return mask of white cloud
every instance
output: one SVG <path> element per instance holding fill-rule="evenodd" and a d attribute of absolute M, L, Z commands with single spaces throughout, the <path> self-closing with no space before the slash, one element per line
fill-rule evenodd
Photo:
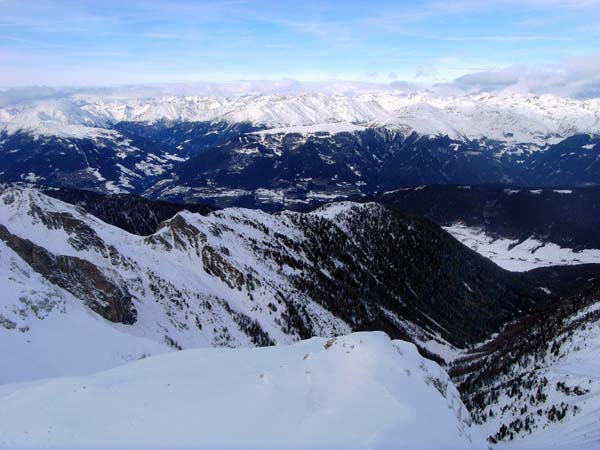
<path fill-rule="evenodd" d="M 350 73 L 331 74 L 317 71 L 297 73 L 288 76 L 281 74 L 265 78 L 248 74 L 245 80 L 240 76 L 230 73 L 201 74 L 197 73 L 179 73 L 179 83 L 164 83 L 160 74 L 138 74 L 138 85 L 125 85 L 117 79 L 112 79 L 107 76 L 105 85 L 110 87 L 52 88 L 40 87 L 7 89 L 0 92 L 0 107 L 20 101 L 74 95 L 121 95 L 128 96 L 151 95 L 239 95 L 247 93 L 284 94 L 297 94 L 305 92 L 340 93 L 351 93 L 382 90 L 393 90 L 407 93 L 428 90 L 443 95 L 457 95 L 504 91 L 543 94 L 547 93 L 565 97 L 582 98 L 600 97 L 600 55 L 590 55 L 570 59 L 561 63 L 542 65 L 514 65 L 492 70 L 472 70 L 468 73 L 469 64 L 464 63 L 464 68 L 454 69 L 461 75 L 452 80 L 447 78 L 452 71 L 447 72 L 445 81 L 439 81 L 438 73 L 446 69 L 443 64 L 461 63 L 455 57 L 448 57 L 419 69 L 416 77 L 404 72 L 395 72 L 354 74 Z M 79 72 L 75 79 L 85 78 L 86 74 Z M 199 82 L 200 79 L 225 80 Z"/>
<path fill-rule="evenodd" d="M 473 92 L 507 90 L 536 93 L 540 94 L 549 93 L 566 97 L 587 98 L 600 96 L 600 55 L 590 55 L 570 59 L 562 63 L 542 66 L 522 65 L 516 65 L 493 71 L 482 71 L 462 76 L 457 79 L 451 84 L 467 92 Z"/>
<path fill-rule="evenodd" d="M 550 64 L 493 65 L 488 62 L 450 56 L 434 58 L 429 62 L 412 68 L 398 66 L 397 70 L 376 71 L 360 73 L 344 72 L 336 73 L 316 70 L 266 74 L 258 72 L 241 74 L 234 72 L 174 72 L 170 69 L 151 71 L 140 68 L 135 71 L 110 71 L 100 72 L 94 67 L 69 71 L 70 78 L 64 77 L 64 66 L 53 66 L 50 61 L 43 60 L 47 69 L 44 74 L 50 85 L 59 86 L 80 86 L 79 88 L 59 89 L 36 88 L 4 91 L 0 97 L 0 103 L 13 102 L 19 99 L 65 95 L 65 93 L 97 91 L 93 86 L 113 86 L 108 91 L 133 92 L 137 95 L 145 90 L 150 95 L 175 94 L 237 95 L 250 92 L 294 94 L 304 92 L 354 92 L 391 89 L 412 92 L 426 89 L 443 94 L 457 95 L 484 92 L 511 91 L 541 94 L 548 93 L 566 97 L 583 98 L 600 97 L 600 54 L 592 54 Z M 4 87 L 17 86 L 40 85 L 18 53 L 0 49 L 0 60 L 13 63 L 23 68 L 23 72 L 11 71 L 10 78 L 3 78 Z M 86 87 L 82 80 L 91 80 Z"/>

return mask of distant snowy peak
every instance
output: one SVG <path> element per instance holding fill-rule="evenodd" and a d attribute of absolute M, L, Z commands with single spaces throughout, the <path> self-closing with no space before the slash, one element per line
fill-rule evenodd
<path fill-rule="evenodd" d="M 94 115 L 86 110 L 83 103 L 68 100 L 35 102 L 35 104 L 0 110 L 0 126 L 10 133 L 13 133 L 20 130 L 33 132 L 37 135 L 83 138 L 88 137 L 105 136 L 114 133 L 103 128 L 109 126 L 107 122 L 100 117 Z"/>
<path fill-rule="evenodd" d="M 279 133 L 293 132 L 308 133 L 323 131 L 333 133 L 358 130 L 362 126 L 387 126 L 429 135 L 446 135 L 456 139 L 474 139 L 485 138 L 512 143 L 530 143 L 541 146 L 577 133 L 600 133 L 600 99 L 582 101 L 562 98 L 549 95 L 493 94 L 459 97 L 437 97 L 427 93 L 409 95 L 385 92 L 351 95 L 304 94 L 291 96 L 277 95 L 248 95 L 233 97 L 203 97 L 197 96 L 138 99 L 86 98 L 28 104 L 0 111 L 0 124 L 10 132 L 24 130 L 43 135 L 92 136 L 118 122 L 147 122 L 166 121 L 251 123 Z"/>

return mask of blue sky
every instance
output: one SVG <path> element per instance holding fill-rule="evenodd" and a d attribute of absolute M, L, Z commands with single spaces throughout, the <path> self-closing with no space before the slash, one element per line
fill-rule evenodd
<path fill-rule="evenodd" d="M 33 85 L 99 85 L 290 78 L 304 81 L 351 80 L 385 83 L 401 80 L 425 84 L 448 82 L 467 74 L 510 70 L 512 77 L 518 69 L 525 73 L 542 69 L 564 77 L 566 69 L 597 73 L 600 48 L 600 0 L 557 0 L 357 1 L 191 0 L 77 0 L 0 0 L 0 86 Z"/>

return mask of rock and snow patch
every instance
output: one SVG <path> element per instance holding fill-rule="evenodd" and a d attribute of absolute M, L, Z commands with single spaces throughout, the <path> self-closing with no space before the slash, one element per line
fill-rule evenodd
<path fill-rule="evenodd" d="M 153 235 L 139 236 L 107 224 L 78 208 L 42 194 L 34 189 L 8 188 L 0 194 L 0 237 L 0 284 L 4 292 L 0 312 L 9 327 L 0 326 L 0 352 L 12 357 L 10 368 L 0 373 L 0 383 L 48 377 L 85 374 L 114 367 L 145 355 L 166 352 L 174 349 L 216 346 L 241 347 L 292 343 L 307 335 L 332 336 L 350 333 L 353 327 L 336 310 L 316 301 L 310 294 L 312 285 L 298 284 L 310 268 L 303 245 L 313 238 L 309 226 L 333 222 L 337 231 L 351 235 L 352 221 L 366 215 L 377 216 L 386 213 L 382 205 L 346 202 L 328 205 L 306 214 L 288 212 L 272 215 L 256 210 L 230 208 L 203 215 L 183 211 L 163 223 Z M 456 349 L 441 336 L 447 332 L 431 319 L 433 330 L 426 330 L 401 317 L 397 310 L 384 312 L 398 330 L 414 338 L 419 345 L 450 360 Z M 121 293 L 107 304 L 86 286 L 90 269 L 99 282 L 97 288 Z M 36 249 L 51 259 L 43 268 L 29 258 L 26 248 Z M 332 267 L 346 270 L 341 260 L 334 260 Z M 73 281 L 72 272 L 84 273 L 83 279 Z M 65 261 L 71 271 L 64 271 L 58 260 Z"/>
<path fill-rule="evenodd" d="M 318 133 L 335 134 L 345 132 L 351 132 L 362 131 L 366 128 L 364 126 L 356 125 L 351 123 L 337 122 L 329 123 L 301 126 L 297 126 L 277 128 L 272 128 L 252 133 L 262 136 L 281 134 L 309 134 Z"/>
<path fill-rule="evenodd" d="M 454 385 L 439 365 L 420 357 L 414 345 L 401 341 L 392 341 L 382 332 L 352 334 L 334 339 L 315 338 L 292 345 L 255 349 L 197 349 L 150 357 L 112 370 L 84 377 L 59 378 L 33 383 L 0 386 L 0 448 L 111 449 L 314 449 L 434 449 L 479 450 L 487 447 L 474 427 Z"/>
<path fill-rule="evenodd" d="M 268 261 L 262 260 L 253 243 L 265 249 L 275 241 L 266 231 L 284 233 L 292 239 L 297 237 L 290 221 L 257 211 L 233 209 L 205 216 L 184 212 L 167 221 L 156 234 L 146 237 L 134 235 L 107 224 L 78 208 L 46 196 L 34 189 L 7 189 L 0 193 L 0 232 L 4 229 L 4 239 L 20 240 L 55 261 L 42 275 L 25 260 L 26 252 L 21 249 L 19 254 L 0 239 L 0 352 L 12 362 L 0 372 L 0 383 L 4 383 L 56 376 L 85 374 L 114 367 L 145 355 L 166 352 L 175 348 L 218 346 L 248 346 L 293 342 L 299 339 L 294 330 L 281 325 L 288 306 L 279 296 L 290 303 L 290 312 L 296 304 L 301 306 L 315 333 L 325 336 L 350 333 L 349 326 L 293 287 L 286 274 Z M 109 322 L 96 313 L 105 305 L 80 282 L 73 282 L 72 273 L 76 270 L 94 269 L 105 278 L 97 288 L 119 290 L 135 310 L 135 322 L 127 324 Z M 68 261 L 69 271 L 62 270 L 56 258 Z"/>
<path fill-rule="evenodd" d="M 131 335 L 123 325 L 112 323 L 93 313 L 67 291 L 51 284 L 19 258 L 4 242 L 0 242 L 0 284 L 2 291 L 0 306 L 0 353 L 4 362 L 0 371 L 0 384 L 20 382 L 42 378 L 66 375 L 85 375 L 110 368 L 150 355 L 172 351 L 170 347 L 146 338 Z"/>

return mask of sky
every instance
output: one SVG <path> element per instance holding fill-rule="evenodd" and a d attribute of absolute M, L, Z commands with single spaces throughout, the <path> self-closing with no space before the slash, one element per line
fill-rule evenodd
<path fill-rule="evenodd" d="M 507 87 L 579 97 L 600 96 L 600 0 L 423 0 L 419 1 L 259 0 L 0 0 L 0 86 L 96 86 L 155 83 L 231 82 L 237 80 L 293 80 L 322 83 L 343 80 L 365 83 L 427 86 L 440 85 L 463 89 L 503 89 Z"/>

